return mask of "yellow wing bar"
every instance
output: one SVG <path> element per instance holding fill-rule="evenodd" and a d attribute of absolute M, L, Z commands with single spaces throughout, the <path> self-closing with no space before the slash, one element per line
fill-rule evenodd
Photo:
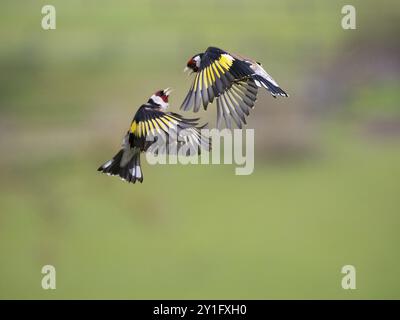
<path fill-rule="evenodd" d="M 174 129 L 180 121 L 173 116 L 167 114 L 162 116 L 156 117 L 148 120 L 142 121 L 137 122 L 134 120 L 131 125 L 130 130 L 131 133 L 138 137 L 146 137 L 150 133 L 154 135 L 156 130 L 159 134 L 161 131 L 168 132 L 169 128 Z"/>

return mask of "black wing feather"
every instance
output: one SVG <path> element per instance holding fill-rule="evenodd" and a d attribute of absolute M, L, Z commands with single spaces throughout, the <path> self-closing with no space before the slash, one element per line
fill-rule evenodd
<path fill-rule="evenodd" d="M 196 148 L 204 145 L 205 138 L 200 131 L 204 126 L 200 127 L 198 125 L 199 118 L 185 118 L 176 113 L 170 112 L 166 112 L 148 105 L 144 105 L 140 107 L 133 120 L 129 132 L 129 142 L 132 147 L 138 147 L 142 151 L 147 151 L 151 145 L 155 143 L 160 136 L 158 134 L 163 134 L 169 140 L 168 143 L 175 143 L 179 146 L 185 143 L 192 143 Z M 176 141 L 171 141 L 173 136 Z M 199 147 L 197 151 L 201 152 Z M 154 139 L 149 139 L 150 136 Z"/>

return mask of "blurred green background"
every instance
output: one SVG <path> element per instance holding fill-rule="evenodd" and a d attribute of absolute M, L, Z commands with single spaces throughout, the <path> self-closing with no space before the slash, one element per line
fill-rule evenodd
<path fill-rule="evenodd" d="M 1 133 L 0 228 L 0 298 L 32 298 L 235 299 L 318 298 L 323 299 L 400 298 L 400 42 L 400 3 L 396 1 L 350 1 L 357 9 L 357 30 L 343 30 L 341 8 L 349 1 L 241 1 L 237 0 L 167 1 L 3 1 L 0 6 L 0 129 Z M 248 128 L 256 129 L 255 170 L 251 176 L 234 176 L 234 165 L 143 166 L 145 180 L 142 185 L 130 185 L 98 173 L 96 168 L 115 153 L 135 111 L 156 90 L 170 86 L 176 89 L 170 100 L 172 111 L 177 111 L 191 81 L 182 71 L 189 57 L 206 49 L 209 44 L 256 58 L 290 95 L 288 99 L 274 99 L 263 91 L 248 121 Z M 44 31 L 41 27 L 41 7 L 46 4 L 55 5 L 57 12 L 57 30 Z M 57 290 L 41 289 L 41 267 L 46 264 L 55 265 L 57 272 Z M 357 269 L 357 290 L 343 290 L 341 268 L 349 263 Z M 215 108 L 209 106 L 209 111 L 198 114 L 215 126 Z"/>

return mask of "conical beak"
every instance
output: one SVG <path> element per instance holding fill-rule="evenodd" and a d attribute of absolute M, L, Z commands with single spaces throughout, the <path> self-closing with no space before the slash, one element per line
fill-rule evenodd
<path fill-rule="evenodd" d="M 168 88 L 164 89 L 163 91 L 166 96 L 169 96 L 170 94 L 173 90 L 174 89 Z"/>
<path fill-rule="evenodd" d="M 184 73 L 188 71 L 190 69 L 186 66 L 183 71 Z"/>

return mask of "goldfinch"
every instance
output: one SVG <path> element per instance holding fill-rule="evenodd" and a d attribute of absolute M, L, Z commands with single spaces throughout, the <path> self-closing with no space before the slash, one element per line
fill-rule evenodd
<path fill-rule="evenodd" d="M 169 106 L 168 98 L 171 90 L 169 88 L 158 91 L 150 97 L 148 101 L 139 108 L 132 121 L 129 129 L 123 139 L 121 150 L 110 160 L 106 162 L 98 168 L 98 171 L 111 175 L 119 176 L 123 180 L 132 183 L 143 181 L 143 174 L 140 163 L 140 156 L 141 152 L 146 152 L 153 144 L 157 142 L 161 135 L 169 137 L 173 132 L 176 137 L 175 141 L 176 145 L 181 146 L 186 143 L 195 148 L 200 152 L 200 147 L 209 150 L 209 139 L 201 135 L 200 130 L 204 127 L 197 127 L 197 121 L 200 119 L 188 119 L 184 118 L 178 114 L 170 112 L 166 112 Z M 174 144 L 173 140 L 167 143 Z M 168 149 L 163 149 L 167 152 Z"/>
<path fill-rule="evenodd" d="M 215 47 L 210 47 L 203 53 L 196 54 L 188 61 L 185 70 L 191 70 L 196 74 L 192 85 L 181 106 L 184 111 L 190 110 L 193 107 L 194 112 L 198 112 L 201 104 L 207 109 L 208 104 L 216 100 L 217 108 L 217 127 L 220 127 L 222 118 L 223 117 L 228 128 L 231 128 L 231 118 L 240 129 L 246 122 L 245 117 L 249 115 L 249 111 L 254 107 L 257 98 L 258 88 L 263 87 L 266 89 L 275 97 L 279 96 L 288 97 L 287 93 L 281 89 L 277 83 L 264 69 L 260 63 L 253 60 L 236 54 L 232 54 Z"/>

